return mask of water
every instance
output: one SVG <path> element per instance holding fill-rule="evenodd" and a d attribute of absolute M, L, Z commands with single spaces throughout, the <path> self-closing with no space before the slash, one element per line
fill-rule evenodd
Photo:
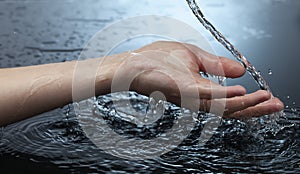
<path fill-rule="evenodd" d="M 261 90 L 266 90 L 271 93 L 271 90 L 269 86 L 259 71 L 257 71 L 255 67 L 247 60 L 245 56 L 243 56 L 241 52 L 236 49 L 232 43 L 231 43 L 207 20 L 201 11 L 201 10 L 195 1 L 196 0 L 186 0 L 189 6 L 201 24 L 212 34 L 214 38 L 226 48 L 240 63 L 245 67 L 247 71 L 253 78 L 257 83 Z M 278 112 L 261 118 L 257 118 L 250 120 L 246 121 L 250 124 L 252 124 L 257 128 L 256 130 L 257 136 L 262 136 L 258 134 L 263 134 L 267 132 L 267 131 L 271 131 L 274 135 L 282 128 L 276 121 L 280 118 L 278 117 L 284 116 L 284 112 Z M 269 70 L 269 74 L 272 74 L 272 71 Z M 219 81 L 222 81 L 222 77 L 221 80 Z"/>
<path fill-rule="evenodd" d="M 212 138 L 204 145 L 199 145 L 198 139 L 207 120 L 206 116 L 200 113 L 195 126 L 190 136 L 180 145 L 175 149 L 166 154 L 156 158 L 142 161 L 133 161 L 121 159 L 107 154 L 93 144 L 82 131 L 72 106 L 68 106 L 4 127 L 0 128 L 0 161 L 1 173 L 135 173 L 238 173 L 300 173 L 300 109 L 293 101 L 298 91 L 297 84 L 282 83 L 284 89 L 290 94 L 280 93 L 284 99 L 290 100 L 292 104 L 285 111 L 285 117 L 280 117 L 277 122 L 282 127 L 275 137 L 272 133 L 264 132 L 263 140 L 252 132 L 251 124 L 240 121 L 228 119 L 224 120 Z M 20 66 L 63 61 L 66 57 L 68 61 L 77 58 L 83 44 L 79 38 L 72 43 L 68 41 L 69 36 L 77 35 L 74 31 L 79 32 L 79 37 L 86 41 L 100 28 L 92 22 L 86 21 L 74 21 L 70 23 L 61 21 L 77 15 L 72 11 L 80 10 L 84 19 L 92 19 L 96 16 L 108 16 L 104 19 L 110 19 L 111 15 L 116 18 L 114 11 L 121 9 L 120 14 L 125 18 L 132 4 L 94 0 L 93 2 L 77 1 L 43 1 L 39 6 L 39 2 L 29 3 L 22 3 L 29 9 L 48 9 L 40 12 L 48 14 L 35 15 L 37 20 L 45 21 L 45 25 L 32 20 L 32 15 L 21 15 L 26 17 L 18 20 L 25 22 L 24 26 L 19 23 L 16 27 L 24 29 L 23 34 L 16 34 L 24 38 L 17 43 L 25 44 L 15 49 L 6 49 L 6 47 L 13 47 L 14 43 L 6 36 L 2 36 L 0 46 L 1 67 L 13 67 L 19 62 Z M 148 100 L 145 96 L 137 95 L 133 101 L 122 94 L 100 96 L 96 105 L 101 114 L 96 116 L 102 116 L 115 131 L 125 136 L 143 138 L 152 137 L 161 133 L 161 132 L 150 127 L 146 129 L 137 128 L 127 122 L 135 115 L 128 114 L 122 116 L 122 120 L 118 120 L 114 123 L 109 121 L 107 116 L 112 110 L 111 101 L 120 99 L 132 101 L 133 106 L 137 106 L 142 112 L 152 107 L 148 106 Z M 161 15 L 175 14 L 182 9 L 182 5 L 168 9 L 172 5 L 176 5 L 176 3 L 157 1 L 149 1 L 147 6 L 147 1 L 135 1 L 133 12 L 139 12 L 153 13 L 149 9 L 164 9 L 162 13 L 154 12 Z M 165 129 L 172 124 L 178 113 L 179 108 L 171 104 L 171 108 L 166 108 L 163 117 L 166 119 L 161 122 Z M 274 59 L 284 57 L 284 64 L 288 62 L 286 58 L 293 57 L 286 54 L 291 51 L 291 45 L 287 43 L 281 44 L 282 51 L 273 50 L 274 43 L 278 43 L 278 40 L 272 41 L 271 46 Z M 10 13 L 7 9 L 12 8 L 11 12 L 17 12 L 14 7 L 20 3 L 7 3 L 9 5 L 1 4 L 2 9 L 0 17 Z M 290 6 L 280 6 L 280 10 L 287 12 L 279 17 L 287 15 L 287 19 L 294 19 L 292 15 L 288 16 L 292 11 Z M 288 69 L 293 69 L 291 65 L 285 69 L 280 66 L 280 73 L 289 78 L 300 73 L 283 73 Z M 279 29 L 280 33 L 290 24 L 286 22 L 283 28 L 277 27 L 273 30 Z M 243 1 L 248 3 L 261 5 L 261 0 L 256 1 Z M 296 8 L 298 1 L 286 1 Z M 267 4 L 262 8 L 275 10 L 272 5 Z M 112 4 L 112 9 L 105 12 L 106 5 Z M 275 67 L 271 66 L 274 76 L 278 72 Z M 5 53 L 14 56 L 15 58 L 4 57 Z M 289 90 L 289 86 L 296 86 L 297 90 Z M 288 40 L 296 40 L 296 36 L 290 36 Z M 2 29 L 8 25 L 4 19 Z M 88 118 L 93 119 L 95 115 L 87 115 Z M 106 144 L 116 144 L 112 140 Z M 38 58 L 31 59 L 36 53 Z M 56 56 L 57 52 L 61 52 L 61 56 Z M 186 17 L 190 17 L 190 13 L 186 13 Z M 298 45 L 294 43 L 296 52 Z M 298 55 L 295 51 L 290 55 Z M 216 5 L 215 10 L 221 10 Z M 254 13 L 260 13 L 253 8 Z M 286 34 L 295 34 L 295 32 L 289 32 Z M 94 13 L 83 14 L 87 11 Z M 297 29 L 298 25 L 290 28 Z M 292 65 L 299 66 L 293 61 Z M 68 10 L 63 8 L 72 6 Z M 162 8 L 161 3 L 166 3 Z M 140 120 L 135 120 L 138 125 Z M 46 25 L 50 21 L 51 26 Z M 179 17 L 184 14 L 178 13 Z M 37 37 L 37 41 L 32 38 Z M 69 43 L 66 47 L 64 43 Z M 262 121 L 260 124 L 265 125 Z M 279 21 L 281 25 L 283 21 Z M 25 48 L 30 47 L 35 49 Z"/>
<path fill-rule="evenodd" d="M 214 36 L 216 40 L 220 43 L 229 51 L 230 51 L 233 56 L 246 68 L 249 73 L 255 80 L 261 89 L 266 90 L 270 92 L 271 91 L 268 85 L 264 79 L 261 75 L 249 61 L 224 37 L 211 23 L 207 20 L 203 14 L 195 1 L 196 0 L 186 0 L 187 2 L 194 14 L 202 25 Z"/>
<path fill-rule="evenodd" d="M 285 110 L 286 118 L 279 118 L 280 125 L 293 125 L 280 130 L 276 136 L 267 133 L 263 140 L 253 135 L 248 124 L 241 121 L 228 119 L 223 120 L 212 138 L 205 144 L 199 144 L 198 139 L 204 126 L 208 120 L 207 116 L 199 113 L 197 122 L 189 136 L 175 149 L 161 156 L 151 159 L 133 161 L 112 156 L 95 146 L 86 136 L 81 129 L 73 109 L 71 105 L 60 109 L 31 118 L 3 128 L 1 135 L 0 148 L 0 153 L 16 164 L 29 163 L 30 166 L 38 165 L 40 170 L 55 171 L 59 173 L 102 173 L 106 172 L 113 173 L 131 172 L 146 173 L 170 173 L 229 172 L 242 172 L 247 173 L 256 172 L 281 173 L 285 172 L 296 173 L 300 172 L 300 107 L 293 110 Z M 162 119 L 147 126 L 137 126 L 130 121 L 136 110 L 128 110 L 124 113 L 116 114 L 114 118 L 110 116 L 115 107 L 112 101 L 118 105 L 125 101 L 130 101 L 133 107 L 143 113 L 149 111 L 149 98 L 135 93 L 115 93 L 97 97 L 96 107 L 88 108 L 86 112 L 96 110 L 93 114 L 81 115 L 92 120 L 102 116 L 111 129 L 119 134 L 129 138 L 147 139 L 159 136 L 166 130 L 170 129 L 180 113 L 180 108 L 167 102 Z M 98 127 L 97 132 L 105 132 L 109 130 Z M 109 140 L 106 145 L 115 145 L 115 141 Z M 34 171 L 34 167 L 27 167 L 30 171 Z"/>
<path fill-rule="evenodd" d="M 271 69 L 269 69 L 268 72 L 269 75 L 272 75 L 273 74 Z"/>

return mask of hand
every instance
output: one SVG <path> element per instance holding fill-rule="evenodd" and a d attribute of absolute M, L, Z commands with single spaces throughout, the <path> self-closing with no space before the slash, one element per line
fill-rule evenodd
<path fill-rule="evenodd" d="M 196 111 L 201 110 L 217 114 L 226 117 L 239 118 L 259 116 L 279 111 L 283 109 L 283 103 L 278 99 L 273 97 L 267 92 L 261 90 L 251 94 L 246 94 L 246 90 L 241 86 L 221 86 L 201 76 L 200 71 L 215 75 L 236 78 L 241 76 L 245 73 L 245 69 L 238 63 L 232 60 L 224 58 L 220 58 L 208 53 L 193 45 L 174 42 L 156 42 L 136 50 L 132 54 L 125 53 L 108 56 L 104 58 L 48 64 L 14 68 L 0 69 L 1 80 L 0 95 L 0 114 L 0 126 L 6 125 L 65 105 L 73 101 L 79 101 L 96 95 L 106 94 L 112 91 L 133 90 L 146 95 L 151 96 L 157 99 L 165 99 L 178 105 Z"/>
<path fill-rule="evenodd" d="M 116 91 L 128 88 L 142 94 L 149 95 L 154 95 L 154 97 L 163 98 L 173 103 L 193 110 L 197 109 L 218 114 L 222 107 L 224 112 L 223 117 L 237 118 L 256 117 L 277 112 L 283 109 L 283 105 L 280 100 L 272 96 L 269 92 L 261 90 L 247 95 L 245 88 L 241 86 L 222 86 L 202 77 L 199 72 L 203 72 L 219 76 L 223 76 L 231 78 L 237 78 L 241 76 L 246 72 L 243 66 L 236 62 L 227 58 L 220 57 L 220 58 L 208 53 L 193 45 L 184 43 L 160 41 L 151 44 L 134 51 L 127 58 L 122 60 L 114 75 L 113 79 L 112 88 L 117 88 Z"/>

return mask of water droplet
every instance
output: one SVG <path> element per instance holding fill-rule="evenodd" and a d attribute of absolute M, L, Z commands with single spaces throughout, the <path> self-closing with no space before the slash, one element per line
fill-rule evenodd
<path fill-rule="evenodd" d="M 288 109 L 289 107 L 287 104 L 285 108 Z"/>
<path fill-rule="evenodd" d="M 290 99 L 290 96 L 285 97 L 288 99 Z"/>
<path fill-rule="evenodd" d="M 273 73 L 271 69 L 269 69 L 268 72 L 269 75 L 272 75 Z"/>

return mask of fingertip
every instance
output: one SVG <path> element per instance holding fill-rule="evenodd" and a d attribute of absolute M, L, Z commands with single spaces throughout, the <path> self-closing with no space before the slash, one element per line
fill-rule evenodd
<path fill-rule="evenodd" d="M 239 85 L 235 85 L 237 86 L 233 86 L 232 89 L 235 97 L 236 96 L 241 96 L 245 95 L 247 91 L 246 90 L 243 86 Z"/>
<path fill-rule="evenodd" d="M 284 107 L 283 101 L 282 103 L 279 99 L 276 103 L 276 107 L 277 111 L 281 111 L 285 108 Z"/>
<path fill-rule="evenodd" d="M 235 61 L 233 62 L 235 62 L 232 67 L 236 73 L 235 75 L 238 77 L 240 77 L 244 75 L 246 73 L 246 69 L 245 68 L 242 64 Z"/>
<path fill-rule="evenodd" d="M 240 85 L 236 85 L 236 86 L 239 90 L 240 93 L 244 95 L 244 93 L 245 95 L 247 91 L 246 88 Z"/>
<path fill-rule="evenodd" d="M 240 70 L 241 74 L 239 75 L 243 76 L 246 72 L 246 69 L 243 65 L 239 63 L 238 67 Z"/>
<path fill-rule="evenodd" d="M 243 76 L 246 72 L 246 70 L 244 66 L 240 63 L 235 61 L 228 58 L 222 57 L 221 60 L 223 64 L 224 71 L 227 77 L 233 78 L 237 78 Z"/>
<path fill-rule="evenodd" d="M 257 91 L 257 92 L 260 97 L 260 101 L 261 99 L 260 103 L 261 102 L 269 100 L 271 97 L 272 96 L 270 92 L 264 90 L 261 90 Z"/>

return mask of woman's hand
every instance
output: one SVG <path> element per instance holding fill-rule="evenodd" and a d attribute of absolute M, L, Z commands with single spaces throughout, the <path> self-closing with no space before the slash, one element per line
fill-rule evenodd
<path fill-rule="evenodd" d="M 218 58 L 206 52 L 195 46 L 188 44 L 183 44 L 176 42 L 156 42 L 130 53 L 123 53 L 102 58 L 40 65 L 24 67 L 0 69 L 0 126 L 6 125 L 65 105 L 74 101 L 82 100 L 97 95 L 124 90 L 133 90 L 143 94 L 150 95 L 156 98 L 163 98 L 178 105 L 191 109 L 195 111 L 202 110 L 229 117 L 239 118 L 259 116 L 279 111 L 283 109 L 283 105 L 278 99 L 273 97 L 267 91 L 258 91 L 248 95 L 242 86 L 230 86 L 226 87 L 222 86 L 202 77 L 199 73 L 200 71 L 220 76 L 235 78 L 242 76 L 246 70 L 238 63 L 226 58 Z"/>
<path fill-rule="evenodd" d="M 245 73 L 245 69 L 237 62 L 223 57 L 219 58 L 204 51 L 194 45 L 175 42 L 160 41 L 151 44 L 134 51 L 125 59 L 123 58 L 116 70 L 112 79 L 112 91 L 117 91 L 129 89 L 145 95 L 151 95 L 160 99 L 165 98 L 169 101 L 181 106 L 194 110 L 197 109 L 218 114 L 223 114 L 219 112 L 224 110 L 224 117 L 236 118 L 256 117 L 277 112 L 283 109 L 283 103 L 278 99 L 273 97 L 266 91 L 261 90 L 247 95 L 245 88 L 241 86 L 222 86 L 207 79 L 202 77 L 199 72 L 203 72 L 219 76 L 223 76 L 231 78 L 236 78 L 241 76 Z"/>

